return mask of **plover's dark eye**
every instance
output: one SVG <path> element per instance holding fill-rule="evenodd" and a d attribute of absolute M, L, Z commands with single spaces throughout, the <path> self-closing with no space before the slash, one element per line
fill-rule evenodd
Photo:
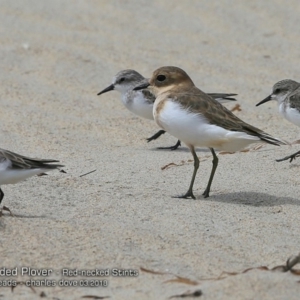
<path fill-rule="evenodd" d="M 158 75 L 156 79 L 161 82 L 165 80 L 166 78 L 166 76 L 162 75 Z"/>
<path fill-rule="evenodd" d="M 123 76 L 119 81 L 119 83 L 126 81 L 125 80 L 125 78 Z"/>

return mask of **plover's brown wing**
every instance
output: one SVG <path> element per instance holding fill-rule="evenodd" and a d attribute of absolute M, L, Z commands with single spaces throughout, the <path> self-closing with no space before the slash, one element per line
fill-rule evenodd
<path fill-rule="evenodd" d="M 262 140 L 268 143 L 276 145 L 285 145 L 286 143 L 277 139 L 257 128 L 251 125 L 246 123 L 240 119 L 236 116 L 224 106 L 196 87 L 193 87 L 183 91 L 169 94 L 168 98 L 174 99 L 178 102 L 185 108 L 194 113 L 198 113 L 204 116 L 209 123 L 219 126 L 231 131 L 237 131 L 244 132 L 250 135 L 259 137 Z"/>
<path fill-rule="evenodd" d="M 11 168 L 14 169 L 32 169 L 36 168 L 47 169 L 55 169 L 59 167 L 63 167 L 63 165 L 57 164 L 52 164 L 58 162 L 60 162 L 59 161 L 51 159 L 44 159 L 32 158 L 28 157 L 0 148 L 0 162 L 7 160 L 11 161 L 12 165 Z"/>

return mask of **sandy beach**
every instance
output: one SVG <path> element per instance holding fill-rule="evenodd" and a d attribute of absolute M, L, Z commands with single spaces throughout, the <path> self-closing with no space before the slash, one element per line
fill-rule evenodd
<path fill-rule="evenodd" d="M 187 293 L 204 300 L 229 299 L 300 299 L 300 277 L 290 272 L 270 271 L 257 267 L 265 266 L 269 269 L 286 263 L 288 258 L 300 252 L 299 233 L 300 215 L 299 182 L 300 158 L 291 163 L 274 161 L 300 150 L 300 144 L 277 147 L 271 145 L 253 146 L 250 151 L 219 155 L 219 163 L 209 198 L 202 197 L 211 169 L 211 152 L 207 149 L 197 149 L 201 164 L 194 185 L 196 200 L 171 198 L 186 191 L 193 172 L 192 154 L 185 145 L 174 151 L 156 149 L 161 146 L 172 146 L 177 139 L 167 134 L 148 144 L 145 139 L 160 129 L 154 122 L 136 117 L 124 107 L 116 91 L 97 96 L 99 92 L 109 85 L 117 71 L 133 68 L 148 78 L 157 67 L 169 65 L 183 68 L 204 92 L 236 93 L 240 110 L 234 112 L 238 117 L 276 137 L 292 142 L 300 138 L 300 128 L 280 117 L 275 101 L 255 108 L 256 104 L 268 95 L 275 82 L 287 78 L 299 81 L 300 37 L 299 19 L 300 6 L 298 1 L 178 1 L 82 1 L 2 0 L 0 14 L 0 55 L 1 147 L 27 156 L 58 159 L 63 165 L 65 173 L 54 171 L 45 176 L 31 178 L 16 185 L 1 186 L 5 196 L 1 204 L 10 208 L 16 216 L 3 215 L 0 219 L 0 299 L 80 299 L 84 296 L 108 297 L 119 300 L 146 299 L 166 299 Z M 54 282 L 55 286 L 27 288 L 24 282 L 13 289 L 2 285 L 10 279 L 22 282 L 33 280 L 37 286 L 42 279 Z M 110 276 L 71 276 L 74 270 L 108 270 Z M 22 272 L 22 268 L 53 270 L 46 276 L 30 276 Z M 17 269 L 17 276 L 1 276 L 3 269 Z M 78 285 L 71 287 L 60 286 L 61 278 L 68 284 Z M 237 103 L 228 103 L 226 107 L 231 110 Z M 61 274 L 63 269 L 70 270 L 69 276 Z M 86 287 L 93 284 L 109 286 Z M 90 175 L 79 176 L 94 170 Z"/>

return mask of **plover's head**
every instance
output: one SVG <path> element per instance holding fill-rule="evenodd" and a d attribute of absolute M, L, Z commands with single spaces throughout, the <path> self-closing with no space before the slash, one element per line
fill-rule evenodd
<path fill-rule="evenodd" d="M 144 79 L 144 77 L 140 74 L 134 70 L 133 70 L 127 69 L 129 70 L 123 70 L 117 73 L 113 79 L 113 80 L 112 84 L 97 94 L 99 95 L 114 90 L 116 90 L 123 94 L 131 90 L 137 85 L 141 82 L 140 81 Z"/>
<path fill-rule="evenodd" d="M 146 88 L 149 86 L 155 87 L 154 88 L 155 93 L 158 93 L 166 91 L 171 89 L 175 87 L 179 88 L 189 86 L 194 86 L 194 84 L 191 79 L 186 72 L 181 69 L 177 67 L 169 66 L 165 66 L 167 67 L 162 67 L 153 72 L 153 74 L 151 78 L 147 84 L 144 84 L 139 86 L 133 89 L 136 90 Z"/>
<path fill-rule="evenodd" d="M 273 87 L 270 95 L 256 105 L 257 106 L 272 100 L 275 100 L 280 104 L 285 100 L 288 95 L 294 91 L 299 87 L 300 87 L 300 83 L 297 82 L 289 79 L 284 79 L 286 80 L 282 80 L 276 83 Z"/>

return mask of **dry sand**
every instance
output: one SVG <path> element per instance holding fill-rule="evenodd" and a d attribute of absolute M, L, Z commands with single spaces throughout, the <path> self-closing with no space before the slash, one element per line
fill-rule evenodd
<path fill-rule="evenodd" d="M 116 91 L 97 97 L 98 92 L 110 84 L 113 76 L 121 69 L 132 68 L 149 77 L 156 68 L 165 65 L 174 65 L 184 68 L 199 87 L 208 92 L 237 92 L 242 111 L 235 113 L 241 118 L 275 136 L 292 141 L 299 139 L 300 129 L 280 117 L 275 102 L 256 108 L 255 104 L 267 96 L 274 83 L 286 77 L 300 81 L 299 70 L 300 48 L 299 1 L 170 1 L 76 1 L 2 0 L 0 13 L 1 147 L 29 156 L 58 159 L 67 166 L 63 169 L 68 173 L 51 172 L 48 176 L 32 178 L 17 185 L 3 186 L 5 197 L 2 203 L 11 208 L 17 217 L 4 216 L 0 219 L 1 267 L 17 267 L 48 268 L 56 270 L 48 279 L 59 281 L 61 269 L 135 269 L 140 272 L 138 277 L 108 277 L 109 286 L 105 288 L 70 287 L 36 288 L 35 292 L 24 286 L 17 286 L 12 293 L 9 288 L 0 288 L 0 299 L 39 299 L 42 291 L 50 299 L 78 299 L 85 295 L 109 296 L 113 299 L 163 299 L 189 291 L 202 290 L 202 299 L 299 299 L 300 290 L 299 277 L 286 273 L 256 270 L 219 280 L 202 280 L 206 278 L 216 278 L 224 271 L 239 272 L 252 267 L 282 265 L 289 256 L 299 253 L 299 226 L 300 200 L 299 173 L 300 161 L 276 163 L 275 160 L 299 150 L 299 145 L 280 147 L 266 146 L 256 151 L 221 156 L 209 199 L 201 196 L 207 182 L 211 166 L 210 152 L 203 148 L 198 151 L 201 162 L 195 185 L 196 201 L 175 199 L 170 196 L 185 192 L 191 179 L 193 164 L 191 155 L 185 146 L 174 152 L 157 150 L 158 146 L 173 145 L 177 139 L 166 134 L 157 141 L 147 144 L 144 139 L 159 130 L 155 123 L 136 117 L 124 108 Z M 176 279 L 175 274 L 200 283 L 195 286 L 167 280 Z M 170 274 L 159 275 L 141 271 L 140 267 Z M 168 163 L 181 164 L 184 160 L 184 165 L 161 170 Z M 83 177 L 78 176 L 94 169 L 98 171 Z M 29 278 L 20 275 L 16 278 L 21 281 Z M 78 276 L 64 279 L 76 280 Z"/>

